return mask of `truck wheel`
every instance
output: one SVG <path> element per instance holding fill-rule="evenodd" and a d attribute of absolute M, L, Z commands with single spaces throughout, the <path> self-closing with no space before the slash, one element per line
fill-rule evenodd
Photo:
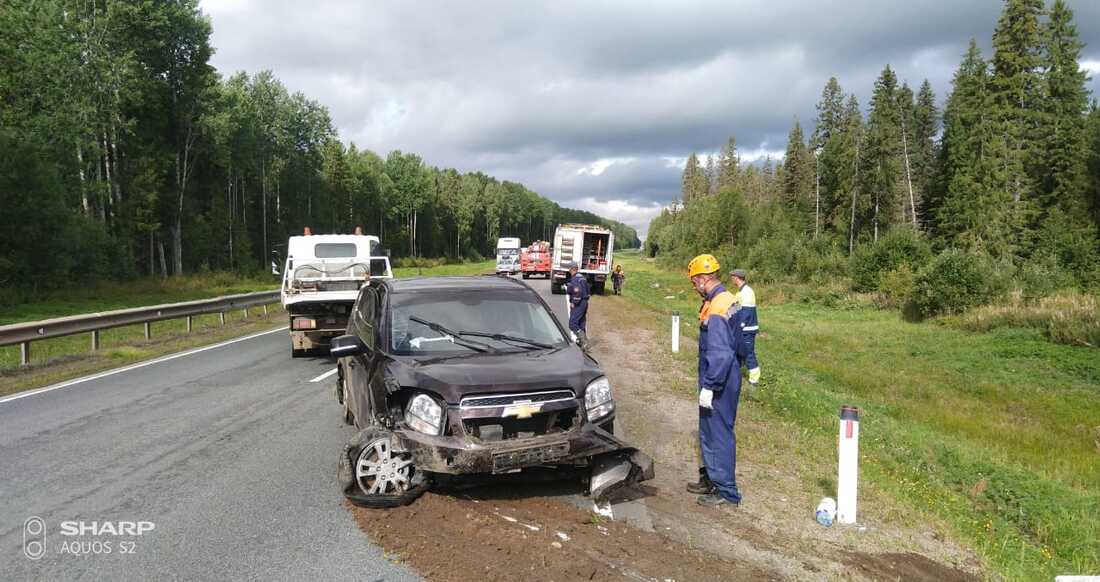
<path fill-rule="evenodd" d="M 561 284 L 551 281 L 551 290 L 552 294 L 558 295 L 564 293 L 564 291 Z"/>
<path fill-rule="evenodd" d="M 371 508 L 390 508 L 410 504 L 429 488 L 430 483 L 426 476 L 415 468 L 408 453 L 393 451 L 393 434 L 381 427 L 371 426 L 357 433 L 345 447 L 338 472 L 338 481 L 346 498 L 356 505 Z"/>
<path fill-rule="evenodd" d="M 597 295 L 604 295 L 605 286 L 605 282 L 596 282 L 593 286 L 593 293 Z"/>
<path fill-rule="evenodd" d="M 529 273 L 525 271 L 525 272 L 522 273 L 522 278 L 526 280 L 527 279 L 529 279 Z"/>

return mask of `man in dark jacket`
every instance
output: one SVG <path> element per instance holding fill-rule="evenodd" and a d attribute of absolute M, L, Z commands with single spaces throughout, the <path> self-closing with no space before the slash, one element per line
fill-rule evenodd
<path fill-rule="evenodd" d="M 705 299 L 700 311 L 700 329 L 698 345 L 699 424 L 700 448 L 703 462 L 699 482 L 687 485 L 688 492 L 700 494 L 698 503 L 705 506 L 740 505 L 741 495 L 736 483 L 735 473 L 736 439 L 734 429 L 741 385 L 740 368 L 736 353 L 737 345 L 735 329 L 729 320 L 736 298 L 721 285 L 718 261 L 711 255 L 700 255 L 689 263 L 688 273 L 694 288 Z"/>
<path fill-rule="evenodd" d="M 569 321 L 569 328 L 576 335 L 578 345 L 583 348 L 587 348 L 588 344 L 586 332 L 587 312 L 590 295 L 590 288 L 586 277 L 579 274 L 577 264 L 573 263 L 570 267 L 570 278 L 566 284 L 566 290 L 568 295 L 570 308 Z"/>

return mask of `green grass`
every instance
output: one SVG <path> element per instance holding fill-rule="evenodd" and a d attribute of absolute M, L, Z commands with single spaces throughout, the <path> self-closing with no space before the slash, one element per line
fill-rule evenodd
<path fill-rule="evenodd" d="M 422 276 L 452 276 L 486 274 L 492 274 L 495 269 L 495 260 L 486 260 L 488 261 L 443 265 L 431 267 L 401 267 L 393 268 L 394 276 L 398 278 L 408 278 Z"/>
<path fill-rule="evenodd" d="M 951 525 L 956 537 L 974 547 L 994 569 L 1010 579 L 1050 579 L 1057 574 L 1100 572 L 1100 359 L 1093 348 L 1051 344 L 1039 330 L 999 329 L 985 334 L 932 324 L 907 323 L 897 313 L 870 308 L 865 300 L 836 290 L 757 286 L 762 331 L 757 350 L 764 370 L 764 388 L 751 396 L 772 415 L 803 428 L 807 445 L 825 459 L 835 459 L 836 413 L 842 403 L 861 407 L 861 481 L 877 493 L 886 493 L 907 509 Z M 656 313 L 681 312 L 684 334 L 695 336 L 698 301 L 683 273 L 669 272 L 635 255 L 618 255 L 629 276 L 625 296 Z M 679 358 L 687 373 L 695 363 Z"/>
<path fill-rule="evenodd" d="M 262 308 L 250 308 L 251 316 L 246 320 L 240 311 L 227 313 L 227 325 L 222 328 L 218 314 L 195 316 L 191 335 L 186 333 L 186 320 L 180 319 L 152 323 L 153 340 L 145 341 L 143 324 L 101 331 L 100 350 L 91 352 L 91 334 L 82 334 L 31 342 L 31 366 L 21 367 L 19 345 L 0 347 L 0 394 L 13 393 L 190 348 L 270 328 L 283 321 L 282 309 L 277 304 L 268 306 L 269 318 L 261 318 Z M 117 282 L 109 282 L 37 294 L 0 289 L 0 325 L 159 304 L 173 303 L 278 288 L 275 278 L 249 279 L 230 273 L 208 273 L 192 276 Z"/>
<path fill-rule="evenodd" d="M 159 278 L 120 282 L 102 282 L 97 284 L 35 294 L 0 289 L 0 325 L 135 307 L 178 302 L 266 290 L 277 289 L 280 281 L 275 277 L 255 279 L 244 278 L 232 273 L 209 273 L 181 277 Z"/>
<path fill-rule="evenodd" d="M 285 313 L 277 303 L 268 307 L 268 316 L 264 318 L 262 308 L 250 308 L 248 319 L 239 311 L 226 313 L 226 325 L 222 327 L 217 314 L 194 317 L 194 332 L 187 334 L 184 320 L 172 320 L 153 323 L 153 339 L 145 341 L 143 326 L 139 325 L 101 331 L 101 349 L 95 352 L 90 351 L 90 333 L 32 342 L 32 364 L 26 367 L 19 366 L 19 346 L 0 348 L 0 396 L 35 388 L 173 353 L 287 325 Z"/>
<path fill-rule="evenodd" d="M 283 321 L 284 316 L 280 307 L 276 304 L 269 306 L 270 316 L 267 320 L 257 317 L 262 308 L 251 308 L 252 316 L 245 322 L 240 311 L 227 314 L 228 326 L 222 329 L 217 313 L 194 318 L 194 333 L 188 335 L 184 318 L 153 323 L 153 341 L 146 341 L 142 324 L 101 331 L 101 350 L 92 353 L 90 333 L 32 342 L 31 367 L 21 368 L 19 346 L 0 347 L 0 394 L 16 392 L 166 354 L 172 351 L 207 344 L 267 328 Z M 8 301 L 0 306 L 0 325 L 149 305 L 170 303 L 278 288 L 275 278 L 246 279 L 227 272 L 184 277 L 118 282 L 104 282 L 97 285 L 47 293 L 16 304 L 15 299 L 28 299 L 27 295 L 0 291 L 0 297 Z M 419 268 L 415 267 L 393 269 L 397 277 L 480 274 L 493 272 L 494 261 Z"/>

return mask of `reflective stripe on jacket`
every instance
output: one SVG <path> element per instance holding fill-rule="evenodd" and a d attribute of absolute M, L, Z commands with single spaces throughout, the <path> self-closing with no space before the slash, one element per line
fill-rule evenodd
<path fill-rule="evenodd" d="M 757 308 L 756 297 L 753 289 L 747 284 L 743 284 L 735 296 L 738 305 L 737 314 L 737 319 L 742 330 L 746 332 L 755 332 L 759 331 L 759 323 L 757 317 Z"/>

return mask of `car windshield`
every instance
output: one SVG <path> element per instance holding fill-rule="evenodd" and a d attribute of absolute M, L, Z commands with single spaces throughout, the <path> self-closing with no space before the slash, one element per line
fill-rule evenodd
<path fill-rule="evenodd" d="M 294 279 L 356 278 L 362 278 L 368 275 L 375 277 L 384 277 L 389 275 L 388 258 L 364 258 L 348 262 L 334 261 L 326 262 L 308 263 L 297 266 L 294 271 Z"/>
<path fill-rule="evenodd" d="M 456 341 L 446 333 L 434 330 L 423 322 L 455 332 L 473 332 L 477 334 L 458 338 L 484 345 L 494 350 L 504 351 L 532 349 L 532 345 L 519 340 L 557 347 L 565 346 L 566 340 L 547 309 L 527 291 L 477 291 L 395 294 L 392 298 L 390 321 L 391 351 L 398 355 L 431 356 L 470 353 L 477 351 Z M 486 335 L 512 336 L 510 340 L 485 337 Z"/>
<path fill-rule="evenodd" d="M 294 278 L 299 279 L 342 278 L 365 277 L 367 273 L 368 266 L 362 262 L 331 262 L 323 263 L 319 262 L 317 263 L 308 263 L 297 266 L 294 272 Z"/>

